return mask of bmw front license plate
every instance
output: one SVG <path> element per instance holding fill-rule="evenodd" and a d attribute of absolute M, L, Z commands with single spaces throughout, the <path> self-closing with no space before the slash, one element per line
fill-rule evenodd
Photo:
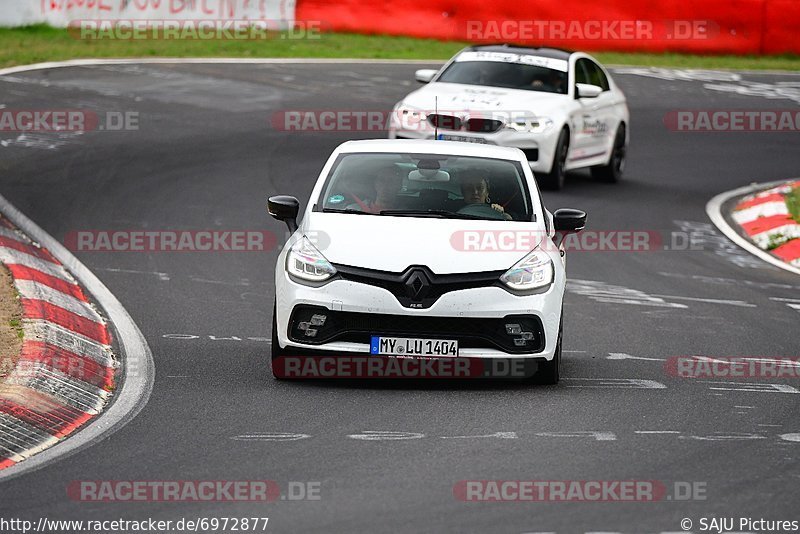
<path fill-rule="evenodd" d="M 371 355 L 378 355 L 410 356 L 429 357 L 458 357 L 458 342 L 454 340 L 430 339 L 406 338 L 371 336 Z"/>
<path fill-rule="evenodd" d="M 438 139 L 443 140 L 455 141 L 476 143 L 483 144 L 488 144 L 486 140 L 480 137 L 476 137 L 457 135 L 443 134 L 439 134 Z"/>

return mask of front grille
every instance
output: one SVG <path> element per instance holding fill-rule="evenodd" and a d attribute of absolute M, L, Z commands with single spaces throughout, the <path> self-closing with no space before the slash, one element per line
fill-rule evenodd
<path fill-rule="evenodd" d="M 428 120 L 431 125 L 438 128 L 450 130 L 461 130 L 463 123 L 461 119 L 451 115 L 433 114 L 428 116 Z"/>
<path fill-rule="evenodd" d="M 428 121 L 431 125 L 440 129 L 481 133 L 492 133 L 497 131 L 503 127 L 504 123 L 500 120 L 477 117 L 464 120 L 456 116 L 443 114 L 432 114 L 428 116 Z"/>
<path fill-rule="evenodd" d="M 471 132 L 486 133 L 493 133 L 503 127 L 504 123 L 500 120 L 477 118 L 471 118 L 466 123 L 466 130 Z"/>
<path fill-rule="evenodd" d="M 543 327 L 540 319 L 533 315 L 509 315 L 503 318 L 430 317 L 332 311 L 320 306 L 298 305 L 293 309 L 289 323 L 288 337 L 293 341 L 314 345 L 338 341 L 370 344 L 372 335 L 457 340 L 460 348 L 494 348 L 510 354 L 537 353 L 544 349 L 545 343 Z"/>
<path fill-rule="evenodd" d="M 335 267 L 341 279 L 347 280 L 383 288 L 392 293 L 401 305 L 408 308 L 423 309 L 429 308 L 443 295 L 449 292 L 474 288 L 488 287 L 499 284 L 498 280 L 506 271 L 493 271 L 474 273 L 437 275 L 425 266 L 411 266 L 401 273 L 396 273 L 338 265 L 338 263 Z"/>

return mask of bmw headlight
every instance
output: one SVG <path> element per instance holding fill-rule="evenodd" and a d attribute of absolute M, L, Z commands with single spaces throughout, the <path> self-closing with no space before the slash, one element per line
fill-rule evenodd
<path fill-rule="evenodd" d="M 286 270 L 290 275 L 299 279 L 314 282 L 321 282 L 327 280 L 336 274 L 336 270 L 317 248 L 304 236 L 293 245 L 287 254 L 286 265 Z"/>
<path fill-rule="evenodd" d="M 518 132 L 541 133 L 546 131 L 553 126 L 553 121 L 549 118 L 545 117 L 527 118 L 518 117 L 514 119 L 507 124 L 508 127 Z"/>
<path fill-rule="evenodd" d="M 402 128 L 409 129 L 413 129 L 418 128 L 420 124 L 424 124 L 426 122 L 428 114 L 424 110 L 412 107 L 401 102 L 396 105 L 393 115 L 396 121 Z"/>
<path fill-rule="evenodd" d="M 550 285 L 554 279 L 554 267 L 551 259 L 544 251 L 536 249 L 527 255 L 500 277 L 500 281 L 509 288 L 516 291 L 528 291 L 538 289 Z"/>

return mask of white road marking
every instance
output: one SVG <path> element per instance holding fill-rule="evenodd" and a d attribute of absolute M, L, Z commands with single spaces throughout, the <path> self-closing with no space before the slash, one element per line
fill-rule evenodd
<path fill-rule="evenodd" d="M 788 434 L 783 434 L 779 436 L 782 440 L 786 441 L 795 442 L 800 442 L 800 433 L 786 433 Z"/>
<path fill-rule="evenodd" d="M 752 409 L 755 407 L 751 406 L 743 406 L 735 405 L 734 408 L 747 409 Z"/>
<path fill-rule="evenodd" d="M 259 433 L 245 434 L 231 437 L 230 439 L 237 441 L 258 441 L 275 442 L 296 441 L 310 438 L 311 436 L 307 434 L 279 432 L 266 432 L 264 433 Z"/>
<path fill-rule="evenodd" d="M 800 393 L 800 390 L 788 385 L 784 384 L 756 383 L 728 382 L 701 381 L 718 387 L 709 387 L 710 390 L 723 391 L 753 392 L 774 393 L 784 393 L 795 394 Z"/>
<path fill-rule="evenodd" d="M 748 303 L 744 301 L 737 300 L 715 299 L 701 298 L 670 295 L 654 295 L 652 296 L 668 299 L 673 299 L 684 300 L 708 303 L 729 305 L 743 307 L 758 307 L 754 304 Z"/>
<path fill-rule="evenodd" d="M 680 431 L 664 430 L 644 430 L 640 431 L 634 431 L 634 433 L 639 434 L 678 434 L 682 433 Z"/>
<path fill-rule="evenodd" d="M 667 360 L 663 359 L 633 356 L 626 353 L 610 353 L 605 359 L 612 360 L 621 360 L 628 359 L 648 361 L 657 361 L 662 362 Z"/>
<path fill-rule="evenodd" d="M 517 439 L 518 437 L 516 432 L 496 432 L 491 434 L 477 435 L 450 436 L 441 436 L 440 439 L 462 439 L 485 438 L 513 439 Z"/>
<path fill-rule="evenodd" d="M 357 440 L 372 441 L 382 441 L 387 440 L 391 441 L 398 440 L 420 439 L 426 436 L 421 433 L 393 431 L 362 431 L 362 434 L 351 434 L 346 437 Z"/>
<path fill-rule="evenodd" d="M 684 309 L 688 307 L 683 304 L 666 302 L 664 299 L 649 295 L 641 291 L 597 281 L 570 279 L 567 283 L 566 289 L 572 293 L 584 296 L 592 300 L 603 303 L 622 304 Z"/>
<path fill-rule="evenodd" d="M 116 273 L 132 274 L 153 275 L 157 277 L 162 281 L 170 281 L 170 276 L 166 273 L 154 271 L 144 271 L 127 269 L 109 268 L 98 268 L 95 270 Z"/>
<path fill-rule="evenodd" d="M 613 432 L 603 431 L 576 431 L 572 432 L 539 432 L 535 433 L 536 436 L 543 437 L 568 438 L 591 438 L 597 441 L 615 441 L 617 438 Z"/>
<path fill-rule="evenodd" d="M 589 382 L 586 384 L 567 385 L 566 387 L 580 388 L 591 388 L 595 389 L 599 388 L 618 389 L 666 389 L 665 385 L 659 382 L 651 380 L 641 379 L 611 378 L 564 378 L 563 381 L 572 382 Z"/>
<path fill-rule="evenodd" d="M 748 440 L 766 439 L 766 437 L 758 434 L 744 433 L 734 433 L 728 434 L 716 433 L 709 436 L 697 436 L 693 435 L 687 436 L 679 436 L 679 439 L 687 439 L 703 441 L 725 441 Z"/>

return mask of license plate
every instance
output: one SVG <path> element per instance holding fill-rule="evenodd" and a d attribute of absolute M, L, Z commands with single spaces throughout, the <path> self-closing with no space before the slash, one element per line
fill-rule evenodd
<path fill-rule="evenodd" d="M 458 357 L 458 342 L 454 340 L 430 339 L 406 338 L 375 336 L 371 336 L 371 354 L 378 355 L 410 356 L 433 357 Z"/>
<path fill-rule="evenodd" d="M 441 140 L 446 140 L 455 141 L 476 143 L 483 144 L 488 144 L 486 140 L 482 138 L 478 137 L 463 136 L 459 135 L 439 134 L 438 139 Z"/>

